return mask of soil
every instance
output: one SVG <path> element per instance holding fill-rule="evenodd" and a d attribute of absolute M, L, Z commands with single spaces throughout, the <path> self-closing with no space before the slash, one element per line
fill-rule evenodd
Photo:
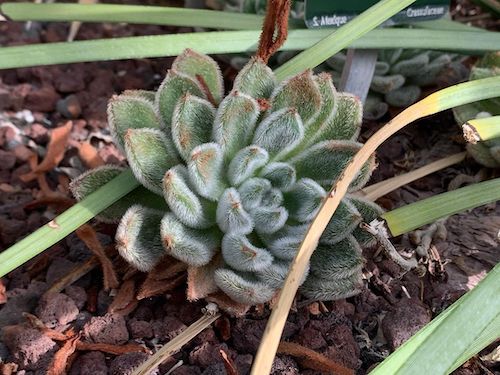
<path fill-rule="evenodd" d="M 101 244 L 106 247 L 121 280 L 118 289 L 105 290 L 102 269 L 97 266 L 61 290 L 52 291 L 63 276 L 89 262 L 93 254 L 74 233 L 0 280 L 0 374 L 45 374 L 53 364 L 54 356 L 65 343 L 56 336 L 71 331 L 79 333 L 83 342 L 124 349 L 126 344 L 138 344 L 153 352 L 185 329 L 202 315 L 203 302 L 186 303 L 184 282 L 167 293 L 131 302 L 125 298 L 124 285 L 138 285 L 146 276 L 124 266 L 113 251 L 114 226 L 91 222 Z M 55 217 L 63 208 L 43 200 L 42 190 L 37 181 L 24 182 L 20 176 L 30 171 L 34 154 L 43 159 L 46 154 L 51 131 L 72 120 L 72 128 L 62 160 L 45 176 L 49 189 L 69 199 L 68 182 L 88 168 L 90 162 L 81 146 L 87 141 L 96 153 L 94 157 L 106 163 L 123 164 L 123 157 L 112 144 L 106 122 L 106 105 L 110 97 L 127 89 L 156 89 L 172 61 L 170 58 L 88 63 L 0 71 L 0 252 Z M 382 255 L 377 247 L 366 249 L 365 288 L 361 294 L 345 300 L 322 303 L 307 301 L 299 296 L 287 322 L 282 339 L 309 348 L 360 374 L 366 373 L 429 321 L 471 288 L 500 260 L 498 233 L 500 225 L 500 205 L 490 204 L 449 218 L 443 223 L 448 235 L 433 241 L 424 274 L 404 273 L 396 264 Z M 260 306 L 239 319 L 225 315 L 158 367 L 157 374 L 227 374 L 221 351 L 227 355 L 240 375 L 248 373 L 269 315 L 269 308 Z M 463 150 L 462 138 L 450 111 L 420 121 L 394 136 L 377 151 L 378 167 L 370 182 L 377 182 Z M 388 210 L 446 191 L 451 187 L 492 177 L 496 171 L 484 170 L 470 159 L 419 180 L 387 195 L 377 202 Z M 117 354 L 79 347 L 67 360 L 68 374 L 128 374 L 149 356 L 147 352 L 127 351 Z M 0 46 L 61 41 L 67 36 L 68 24 L 36 24 L 27 32 L 20 23 L 0 22 Z M 89 39 L 156 34 L 184 31 L 165 27 L 98 24 L 83 24 L 76 39 Z M 494 350 L 492 345 L 455 372 L 463 375 L 500 373 L 500 365 L 484 356 Z M 279 353 L 273 365 L 273 374 L 319 374 L 307 362 Z M 455 17 L 474 17 L 473 22 L 490 28 L 498 23 L 466 1 L 457 1 L 453 8 Z M 382 121 L 363 124 L 361 139 L 365 140 L 391 117 L 389 113 Z M 399 251 L 415 247 L 407 235 L 393 240 Z M 226 65 L 223 71 L 228 87 L 236 72 Z M 33 314 L 45 328 L 37 328 L 25 313 Z M 128 303 L 119 304 L 118 295 Z"/>

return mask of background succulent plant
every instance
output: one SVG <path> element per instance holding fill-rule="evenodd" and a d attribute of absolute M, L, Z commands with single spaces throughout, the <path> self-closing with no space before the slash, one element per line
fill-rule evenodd
<path fill-rule="evenodd" d="M 336 92 L 329 74 L 314 75 L 309 70 L 278 84 L 271 69 L 257 58 L 253 58 L 236 77 L 232 91 L 225 98 L 219 66 L 209 57 L 187 50 L 175 60 L 157 92 L 129 91 L 111 99 L 108 109 L 109 124 L 116 143 L 124 152 L 135 176 L 142 186 L 103 212 L 99 218 L 108 221 L 120 221 L 116 236 L 118 250 L 126 260 L 142 271 L 150 271 L 166 254 L 187 264 L 195 277 L 188 278 L 191 283 L 203 282 L 204 293 L 188 294 L 189 299 L 201 298 L 220 289 L 235 301 L 247 304 L 261 303 L 270 300 L 280 287 L 307 228 L 320 206 L 328 188 L 333 184 L 362 144 L 356 142 L 362 115 L 361 103 L 354 96 Z M 361 221 L 370 221 L 381 213 L 379 206 L 349 194 L 329 223 L 311 262 L 310 272 L 302 287 L 303 293 L 311 298 L 332 299 L 353 295 L 358 292 L 363 261 L 360 246 L 372 240 L 359 226 Z M 120 173 L 121 167 L 105 166 L 85 173 L 71 183 L 74 194 L 80 200 Z M 351 193 L 361 188 L 367 181 L 374 166 L 373 156 L 352 183 Z"/>
<path fill-rule="evenodd" d="M 457 123 L 461 126 L 470 120 L 474 119 L 500 115 L 500 98 L 493 98 L 464 105 L 454 108 L 453 111 Z M 467 149 L 469 153 L 477 162 L 482 164 L 487 167 L 494 168 L 500 167 L 500 138 L 496 138 L 490 140 L 473 144 L 467 144 Z M 500 51 L 487 54 L 471 69 L 469 80 L 473 80 L 496 76 L 500 75 Z"/>
<path fill-rule="evenodd" d="M 459 63 L 463 56 L 444 52 L 413 49 L 388 49 L 379 51 L 375 70 L 365 108 L 365 118 L 372 119 L 377 119 L 383 116 L 387 111 L 389 106 L 404 108 L 416 102 L 421 95 L 422 88 L 436 83 L 439 76 L 445 68 L 453 65 L 458 77 L 462 76 L 464 68 Z M 338 53 L 325 62 L 335 72 L 334 76 L 339 80 L 347 57 L 344 53 Z"/>

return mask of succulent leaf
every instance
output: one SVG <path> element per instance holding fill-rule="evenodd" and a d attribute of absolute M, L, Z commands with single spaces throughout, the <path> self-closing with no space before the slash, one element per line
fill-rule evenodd
<path fill-rule="evenodd" d="M 261 147 L 255 145 L 251 145 L 240 150 L 230 162 L 227 173 L 227 177 L 230 183 L 234 186 L 238 186 L 249 178 L 254 176 L 256 171 L 267 163 L 269 159 L 269 155 L 267 151 Z"/>
<path fill-rule="evenodd" d="M 163 193 L 166 201 L 170 209 L 183 224 L 192 228 L 203 229 L 210 227 L 214 224 L 214 214 L 215 208 L 213 203 L 195 194 L 188 184 L 188 172 L 184 166 L 179 165 L 168 170 L 165 174 L 163 180 Z"/>
<path fill-rule="evenodd" d="M 124 137 L 128 129 L 150 128 L 155 129 L 160 129 L 160 121 L 155 111 L 153 103 L 141 96 L 135 94 L 131 95 L 130 93 L 113 97 L 108 104 L 108 121 L 111 133 L 117 145 L 124 151 Z"/>
<path fill-rule="evenodd" d="M 283 191 L 287 191 L 296 181 L 296 172 L 294 168 L 290 165 L 286 163 L 282 162 L 271 162 L 264 167 L 260 172 L 260 176 L 270 181 L 273 186 Z"/>
<path fill-rule="evenodd" d="M 322 100 L 318 85 L 315 81 L 311 70 L 307 70 L 307 71 L 282 82 L 274 91 L 271 98 L 271 107 L 273 112 L 287 108 L 295 108 L 300 116 L 302 122 L 306 122 L 318 113 L 322 104 Z"/>
<path fill-rule="evenodd" d="M 249 96 L 240 92 L 233 90 L 221 103 L 217 111 L 213 129 L 213 139 L 220 144 L 224 152 L 226 161 L 230 161 L 239 150 L 249 144 L 259 115 L 259 106 L 256 100 Z"/>
<path fill-rule="evenodd" d="M 255 98 L 261 98 L 268 99 L 271 95 L 277 83 L 274 75 L 272 71 L 261 59 L 254 57 L 243 67 L 234 80 L 234 89 L 240 92 Z"/>
<path fill-rule="evenodd" d="M 282 228 L 285 224 L 288 218 L 288 211 L 284 207 L 280 206 L 268 206 L 266 207 L 258 207 L 252 210 L 251 214 L 254 224 L 255 230 L 259 233 L 273 233 L 277 231 Z"/>
<path fill-rule="evenodd" d="M 398 89 L 404 85 L 406 81 L 405 76 L 398 74 L 394 75 L 376 75 L 374 76 L 370 85 L 370 89 L 375 92 L 383 94 L 387 94 L 393 90 Z"/>
<path fill-rule="evenodd" d="M 222 254 L 226 263 L 234 269 L 238 271 L 245 271 L 249 272 L 262 271 L 271 265 L 273 261 L 273 256 L 265 249 L 257 247 L 250 242 L 246 236 L 235 233 L 227 233 L 222 240 Z"/>
<path fill-rule="evenodd" d="M 251 217 L 248 212 L 245 211 L 242 204 L 241 199 L 237 190 L 233 188 L 227 188 L 220 198 L 217 207 L 216 218 L 219 228 L 226 233 L 231 233 L 248 234 L 252 232 L 254 225 Z"/>
<path fill-rule="evenodd" d="M 300 143 L 304 135 L 304 130 L 302 122 L 295 108 L 284 108 L 273 113 L 264 119 L 256 129 L 253 139 L 253 143 L 267 150 L 272 160 L 279 160 L 283 156 L 292 151 L 294 147 Z"/>
<path fill-rule="evenodd" d="M 191 266 L 199 267 L 208 264 L 213 257 L 220 243 L 220 236 L 218 232 L 213 230 L 204 230 L 194 229 L 186 226 L 172 213 L 167 213 L 162 217 L 160 226 L 161 234 L 161 239 L 166 253 L 186 263 Z"/>
<path fill-rule="evenodd" d="M 363 265 L 363 260 L 361 247 L 353 236 L 348 237 L 332 246 L 319 245 L 311 257 L 311 271 L 314 276 L 319 278 L 335 280 L 345 278 L 360 272 Z"/>
<path fill-rule="evenodd" d="M 179 153 L 184 160 L 188 161 L 192 149 L 204 143 L 210 142 L 212 134 L 212 126 L 215 114 L 215 109 L 208 101 L 188 93 L 179 99 L 174 111 L 172 119 L 172 138 Z"/>
<path fill-rule="evenodd" d="M 214 201 L 221 195 L 225 187 L 223 180 L 223 155 L 221 147 L 215 143 L 205 143 L 193 149 L 188 164 L 188 169 L 190 181 L 195 188 L 198 194 L 205 198 Z"/>
<path fill-rule="evenodd" d="M 340 203 L 337 209 L 328 224 L 320 239 L 320 244 L 330 245 L 334 245 L 344 239 L 354 231 L 359 225 L 363 219 L 361 214 L 353 203 L 347 199 L 343 199 Z"/>
<path fill-rule="evenodd" d="M 412 104 L 417 101 L 421 94 L 421 88 L 415 85 L 406 85 L 404 86 L 389 92 L 385 95 L 385 100 L 388 104 L 399 108 L 403 108 L 408 106 Z"/>
<path fill-rule="evenodd" d="M 323 301 L 342 299 L 350 297 L 360 293 L 362 283 L 360 274 L 356 273 L 351 276 L 341 279 L 333 279 L 335 280 L 320 278 L 310 274 L 300 289 L 305 296 L 314 300 Z"/>
<path fill-rule="evenodd" d="M 251 305 L 267 302 L 273 297 L 276 292 L 276 290 L 269 285 L 256 279 L 250 277 L 246 277 L 241 274 L 226 268 L 219 268 L 215 273 L 215 281 L 219 288 L 236 302 Z"/>
<path fill-rule="evenodd" d="M 293 185 L 291 189 L 284 194 L 285 201 L 285 205 L 289 210 L 291 218 L 300 222 L 309 222 L 314 218 L 327 194 L 323 188 L 313 180 L 308 178 L 303 178 Z"/>
<path fill-rule="evenodd" d="M 141 186 L 135 189 L 96 216 L 97 219 L 106 223 L 118 223 L 123 216 L 130 207 L 135 204 L 139 204 L 145 207 L 160 209 L 164 211 L 168 210 L 165 200 L 160 196 Z M 113 179 L 123 172 L 124 168 L 111 165 L 104 165 L 88 171 L 82 174 L 72 181 L 70 185 L 71 192 L 79 202 Z"/>
<path fill-rule="evenodd" d="M 363 108 L 359 99 L 353 95 L 345 93 L 337 94 L 337 109 L 334 116 L 330 116 L 323 124 L 315 136 L 310 144 L 313 144 L 321 141 L 330 140 L 353 140 L 357 139 L 361 128 Z"/>
<path fill-rule="evenodd" d="M 163 215 L 161 211 L 146 208 L 139 205 L 135 205 L 130 207 L 122 218 L 116 232 L 116 247 L 121 256 L 139 270 L 145 272 L 151 270 L 165 254 L 162 244 L 160 234 L 160 222 Z"/>
<path fill-rule="evenodd" d="M 399 74 L 405 76 L 409 76 L 416 75 L 424 69 L 429 62 L 429 57 L 427 52 L 424 52 L 405 60 L 400 61 L 396 63 L 392 66 L 390 70 L 391 74 Z"/>
<path fill-rule="evenodd" d="M 213 59 L 206 55 L 198 53 L 190 49 L 186 49 L 182 54 L 177 57 L 172 65 L 172 69 L 188 76 L 197 81 L 204 90 L 207 97 L 213 98 L 214 103 L 217 104 L 222 100 L 224 90 L 222 74 L 218 65 Z"/>
<path fill-rule="evenodd" d="M 157 129 L 151 129 L 147 128 L 135 129 L 128 129 L 124 137 L 126 154 L 131 168 L 136 178 L 140 182 L 147 188 L 155 193 L 160 194 L 162 193 L 161 183 L 165 172 L 172 166 L 179 163 L 173 146 L 164 133 Z"/>
<path fill-rule="evenodd" d="M 271 253 L 277 258 L 284 260 L 290 260 L 294 258 L 308 228 L 310 224 L 292 225 L 286 224 L 283 228 L 271 234 L 260 233 L 259 236 Z"/>
<path fill-rule="evenodd" d="M 307 177 L 314 180 L 320 185 L 331 186 L 339 177 L 353 156 L 361 148 L 361 144 L 351 141 L 342 141 L 332 140 L 318 143 L 308 149 L 299 155 L 290 160 L 290 164 L 295 167 L 298 176 L 303 177 Z M 373 162 L 369 161 L 356 177 L 353 183 L 357 188 L 368 179 L 371 172 L 370 166 Z"/>
<path fill-rule="evenodd" d="M 157 91 L 155 101 L 155 105 L 161 117 L 162 124 L 166 131 L 170 132 L 173 114 L 176 107 L 180 99 L 188 93 L 197 96 L 201 98 L 206 99 L 205 95 L 202 88 L 199 83 L 187 75 L 177 72 L 173 69 L 168 71 L 167 75 Z"/>
<path fill-rule="evenodd" d="M 250 210 L 259 206 L 267 192 L 271 189 L 271 183 L 269 180 L 262 178 L 250 178 L 243 183 L 238 189 L 244 209 L 246 210 Z"/>

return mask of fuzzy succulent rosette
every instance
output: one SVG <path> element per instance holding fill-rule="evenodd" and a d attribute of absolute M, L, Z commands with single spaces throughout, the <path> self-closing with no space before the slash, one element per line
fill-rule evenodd
<path fill-rule="evenodd" d="M 500 98 L 493 98 L 460 106 L 453 109 L 454 115 L 459 127 L 474 119 L 500 115 Z M 500 168 L 500 138 L 495 138 L 490 140 L 467 145 L 467 152 L 479 163 L 490 168 Z M 471 69 L 469 80 L 473 80 L 497 76 L 500 75 L 500 51 L 487 54 Z"/>
<path fill-rule="evenodd" d="M 307 229 L 332 185 L 362 145 L 356 142 L 363 112 L 359 100 L 352 95 L 337 93 L 328 74 L 313 75 L 310 70 L 278 83 L 271 69 L 259 59 L 253 58 L 236 77 L 232 91 L 224 97 L 223 80 L 218 66 L 210 57 L 187 50 L 177 58 L 157 92 L 127 91 L 111 100 L 108 109 L 110 127 L 116 143 L 124 152 L 135 177 L 141 186 L 102 213 L 99 218 L 106 221 L 119 221 L 116 242 L 120 255 L 142 272 L 151 270 L 166 254 L 183 262 L 196 277 L 189 277 L 188 283 L 204 283 L 199 287 L 188 288 L 188 298 L 193 300 L 221 290 L 235 301 L 251 305 L 269 301 L 280 288 Z M 307 297 L 324 300 L 342 298 L 359 292 L 363 260 L 360 247 L 372 239 L 358 226 L 362 221 L 369 222 L 380 214 L 380 207 L 352 194 L 367 182 L 374 164 L 373 157 L 353 181 L 350 190 L 328 225 L 311 260 L 309 272 L 302 285 L 302 291 Z M 118 166 L 106 166 L 89 171 L 72 182 L 72 191 L 81 200 L 124 170 Z"/>

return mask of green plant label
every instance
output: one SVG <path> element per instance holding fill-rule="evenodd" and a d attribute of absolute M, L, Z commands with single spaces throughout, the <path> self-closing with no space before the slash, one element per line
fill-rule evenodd
<path fill-rule="evenodd" d="M 305 21 L 308 28 L 333 28 L 340 27 L 378 2 L 377 0 L 306 0 L 305 11 Z M 448 13 L 450 0 L 419 0 L 392 17 L 381 25 L 387 26 L 424 21 L 435 20 L 443 17 Z"/>

